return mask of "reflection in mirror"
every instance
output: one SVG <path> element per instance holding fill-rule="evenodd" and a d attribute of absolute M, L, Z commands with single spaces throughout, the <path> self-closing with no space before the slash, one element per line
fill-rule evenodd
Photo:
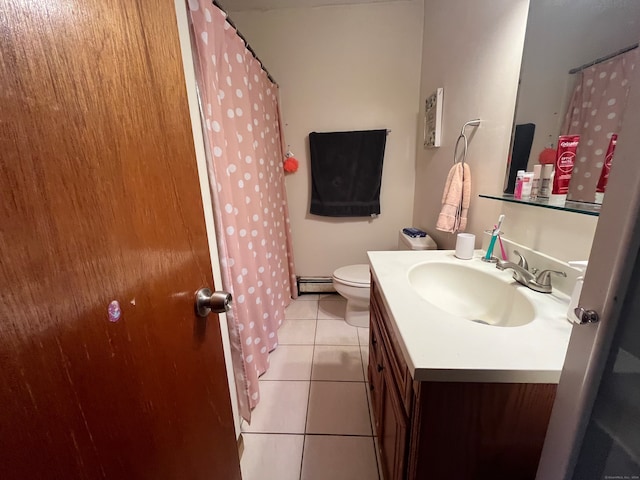
<path fill-rule="evenodd" d="M 579 134 L 580 138 L 567 199 L 586 202 L 601 201 L 602 195 L 596 196 L 596 187 L 606 164 L 605 159 L 613 135 L 618 134 L 623 118 L 629 86 L 628 75 L 638 61 L 637 43 L 640 35 L 640 2 L 631 0 L 612 1 L 592 0 L 531 0 L 523 56 L 519 91 L 512 138 L 512 149 L 505 182 L 505 193 L 513 193 L 517 170 L 533 171 L 536 164 L 554 163 L 559 134 Z"/>

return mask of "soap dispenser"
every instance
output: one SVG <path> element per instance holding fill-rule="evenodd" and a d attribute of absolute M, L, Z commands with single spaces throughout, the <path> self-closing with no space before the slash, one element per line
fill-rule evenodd
<path fill-rule="evenodd" d="M 569 261 L 568 263 L 570 266 L 581 270 L 581 274 L 577 277 L 575 285 L 573 289 L 568 310 L 567 315 L 568 320 L 574 323 L 581 323 L 574 311 L 577 308 L 581 293 L 584 281 L 584 275 L 588 265 L 588 261 Z"/>

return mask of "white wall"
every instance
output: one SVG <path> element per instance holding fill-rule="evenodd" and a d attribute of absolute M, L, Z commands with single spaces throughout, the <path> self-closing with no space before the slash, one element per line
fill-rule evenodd
<path fill-rule="evenodd" d="M 509 239 L 562 261 L 588 260 L 597 224 L 598 217 L 543 208 L 518 205 L 510 203 L 479 199 L 483 202 L 492 202 L 500 204 L 500 213 L 505 213 L 505 221 L 503 225 L 504 236 Z M 499 256 L 497 250 L 494 255 Z"/>
<path fill-rule="evenodd" d="M 467 160 L 472 173 L 472 199 L 469 213 L 467 231 L 476 234 L 478 247 L 480 234 L 495 223 L 501 206 L 499 202 L 477 198 L 478 193 L 498 193 L 502 187 L 512 125 L 529 0 L 430 0 L 425 3 L 423 60 L 420 103 L 437 87 L 444 87 L 443 132 L 441 147 L 425 150 L 419 143 L 416 158 L 416 191 L 414 207 L 414 223 L 431 233 L 441 248 L 455 248 L 455 235 L 436 231 L 435 225 L 441 206 L 442 191 L 447 174 L 452 165 L 454 146 L 463 124 L 470 119 L 480 118 L 482 123 L 477 129 L 468 128 L 467 133 L 471 133 Z"/>
<path fill-rule="evenodd" d="M 230 12 L 230 16 L 279 84 L 285 139 L 300 162 L 300 170 L 286 179 L 297 274 L 305 276 L 328 276 L 339 266 L 355 263 L 366 263 L 366 251 L 391 249 L 397 245 L 398 230 L 412 223 L 414 188 L 414 164 L 421 60 L 423 0 L 410 0 L 401 2 L 274 10 L 263 12 Z M 335 219 L 309 215 L 310 175 L 307 134 L 313 132 L 385 128 L 393 130 L 387 138 L 381 197 L 381 215 L 376 219 Z"/>

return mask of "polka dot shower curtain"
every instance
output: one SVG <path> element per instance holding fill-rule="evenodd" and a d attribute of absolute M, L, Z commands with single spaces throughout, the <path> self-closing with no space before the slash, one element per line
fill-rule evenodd
<path fill-rule="evenodd" d="M 619 133 L 629 91 L 629 75 L 634 68 L 638 58 L 638 50 L 636 49 L 599 64 L 592 66 L 580 72 L 567 112 L 562 130 L 563 134 L 580 134 L 581 138 L 576 155 L 576 160 L 568 192 L 568 199 L 579 201 L 594 202 L 597 183 L 600 175 L 612 134 Z"/>
<path fill-rule="evenodd" d="M 277 345 L 277 330 L 284 318 L 284 309 L 296 295 L 290 228 L 282 163 L 284 157 L 278 105 L 278 90 L 236 31 L 226 20 L 226 14 L 208 0 L 188 0 L 196 48 L 198 79 L 202 115 L 206 126 L 205 139 L 208 152 L 208 170 L 213 200 L 224 288 L 233 295 L 232 309 L 228 314 L 234 367 L 241 415 L 249 422 L 251 409 L 259 402 L 258 377 L 268 369 L 268 355 Z"/>

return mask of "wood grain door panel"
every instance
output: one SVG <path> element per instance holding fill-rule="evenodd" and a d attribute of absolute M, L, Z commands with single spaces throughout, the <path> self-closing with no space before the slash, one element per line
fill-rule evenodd
<path fill-rule="evenodd" d="M 381 435 L 379 439 L 381 454 L 382 466 L 385 480 L 401 480 L 405 478 L 405 473 L 407 457 L 408 425 L 408 420 L 402 406 L 402 401 L 393 376 L 393 371 L 389 367 L 387 356 L 383 353 L 384 368 L 382 372 L 382 380 Z"/>
<path fill-rule="evenodd" d="M 2 99 L 0 121 L 0 253 L 0 479 L 78 478 L 159 479 L 240 478 L 220 332 L 215 316 L 201 322 L 194 314 L 193 301 L 196 288 L 213 285 L 173 4 L 156 0 L 90 0 L 37 2 L 0 0 L 0 95 Z M 118 322 L 110 322 L 106 308 L 113 299 L 120 302 L 122 314 Z"/>
<path fill-rule="evenodd" d="M 380 319 L 376 311 L 373 307 L 371 311 L 369 355 L 368 370 L 368 375 L 375 430 L 374 434 L 379 437 L 382 435 L 381 413 L 383 398 L 383 388 L 382 371 L 383 367 L 382 344 L 382 338 L 379 332 Z"/>
<path fill-rule="evenodd" d="M 421 420 L 418 451 L 415 457 L 419 459 L 416 478 L 444 478 L 448 475 L 453 478 L 487 480 L 502 478 L 534 479 L 557 387 L 553 384 L 514 384 L 435 382 L 423 382 L 420 391 L 419 407 Z"/>

